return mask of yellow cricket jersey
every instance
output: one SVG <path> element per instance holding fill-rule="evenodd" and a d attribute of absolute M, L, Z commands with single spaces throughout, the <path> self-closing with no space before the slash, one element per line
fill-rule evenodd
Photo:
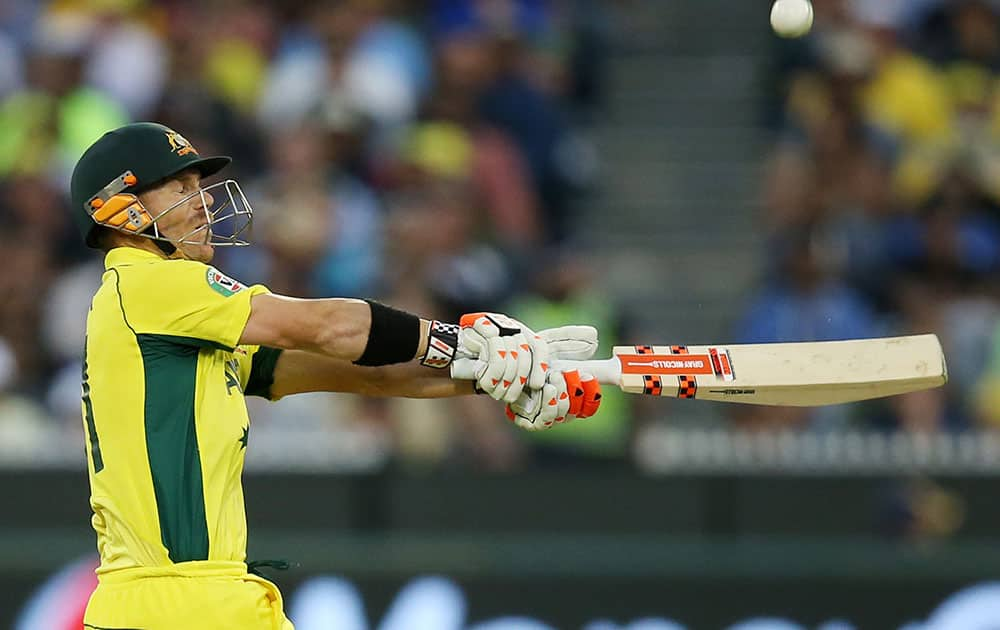
<path fill-rule="evenodd" d="M 250 297 L 267 292 L 265 286 L 244 286 L 207 265 L 187 260 L 168 260 L 137 248 L 116 248 L 107 254 L 102 282 L 89 310 L 83 376 L 83 406 L 93 518 L 101 559 L 100 573 L 132 567 L 164 567 L 194 561 L 245 562 L 246 524 L 241 478 L 250 423 L 243 395 L 268 395 L 279 350 L 237 344 L 250 313 Z"/>

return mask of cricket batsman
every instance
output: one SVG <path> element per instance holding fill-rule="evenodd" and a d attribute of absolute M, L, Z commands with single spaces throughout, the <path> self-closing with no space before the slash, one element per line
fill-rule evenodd
<path fill-rule="evenodd" d="M 600 403 L 600 389 L 593 376 L 549 369 L 552 359 L 586 359 L 596 350 L 596 330 L 572 325 L 536 333 L 506 315 L 469 313 L 457 324 L 430 321 L 367 299 L 297 299 L 274 294 L 262 285 L 248 286 L 210 266 L 216 247 L 245 245 L 253 211 L 239 184 L 231 179 L 203 187 L 202 181 L 230 163 L 229 157 L 204 157 L 178 132 L 156 123 L 134 123 L 106 133 L 83 154 L 72 173 L 71 211 L 88 246 L 105 252 L 105 271 L 88 313 L 82 381 L 82 404 L 94 525 L 101 561 L 83 624 L 88 630 L 291 629 L 276 585 L 249 571 L 246 557 L 247 530 L 241 479 L 250 425 L 244 397 L 250 395 L 274 399 L 301 392 L 334 391 L 376 396 L 441 397 L 483 393 L 505 403 L 508 417 L 523 429 L 538 430 L 595 413 Z M 475 361 L 476 381 L 452 380 L 449 369 L 455 361 Z"/>

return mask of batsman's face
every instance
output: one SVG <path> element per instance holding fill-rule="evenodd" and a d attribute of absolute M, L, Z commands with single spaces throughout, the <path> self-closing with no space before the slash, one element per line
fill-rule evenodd
<path fill-rule="evenodd" d="M 212 234 L 208 211 L 214 202 L 212 195 L 205 191 L 201 191 L 201 177 L 197 170 L 188 170 L 139 195 L 139 199 L 153 217 L 157 217 L 155 224 L 161 235 L 173 243 L 181 257 L 205 263 L 210 262 L 214 255 L 214 246 L 209 244 Z"/>

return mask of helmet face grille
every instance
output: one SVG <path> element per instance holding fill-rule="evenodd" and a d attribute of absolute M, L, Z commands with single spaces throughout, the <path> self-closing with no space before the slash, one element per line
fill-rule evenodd
<path fill-rule="evenodd" d="M 97 221 L 103 225 L 130 234 L 136 234 L 137 225 L 132 223 L 133 215 L 143 224 L 143 231 L 137 235 L 169 242 L 174 245 L 183 244 L 222 246 L 246 246 L 250 244 L 253 209 L 238 183 L 234 180 L 225 180 L 199 189 L 149 219 L 148 210 L 136 199 L 135 206 L 128 208 L 129 222 L 114 224 Z M 189 206 L 197 197 L 205 219 L 201 225 L 182 235 L 167 235 L 162 229 L 164 218 L 173 212 Z"/>
<path fill-rule="evenodd" d="M 235 180 L 226 180 L 200 189 L 167 210 L 186 204 L 196 195 L 201 196 L 201 206 L 205 214 L 205 224 L 173 241 L 177 243 L 206 244 L 217 246 L 246 246 L 250 244 L 253 210 L 241 188 Z M 206 193 L 210 194 L 213 200 L 211 206 L 207 201 Z"/>

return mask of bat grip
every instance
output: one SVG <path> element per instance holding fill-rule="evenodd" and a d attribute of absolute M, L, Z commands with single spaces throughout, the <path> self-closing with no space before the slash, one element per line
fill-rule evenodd
<path fill-rule="evenodd" d="M 582 373 L 585 372 L 592 375 L 602 384 L 619 386 L 621 378 L 621 365 L 617 356 L 612 358 L 600 360 L 586 360 L 582 361 L 570 360 L 554 360 L 552 366 L 554 370 L 562 371 L 577 370 Z"/>
<path fill-rule="evenodd" d="M 552 362 L 552 369 L 559 371 L 577 370 L 591 374 L 602 384 L 620 386 L 621 366 L 618 358 L 613 357 L 608 359 L 579 361 L 573 360 L 556 360 Z M 467 358 L 458 358 L 451 364 L 451 375 L 453 379 L 462 380 L 476 380 L 477 374 L 484 364 L 475 359 Z"/>

